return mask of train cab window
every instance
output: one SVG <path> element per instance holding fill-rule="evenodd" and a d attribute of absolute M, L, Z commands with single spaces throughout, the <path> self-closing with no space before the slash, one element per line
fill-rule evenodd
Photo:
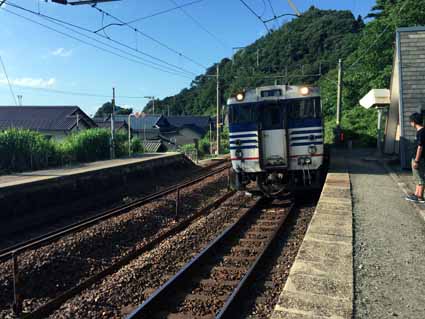
<path fill-rule="evenodd" d="M 312 119 L 321 118 L 321 109 L 320 98 L 312 98 L 308 99 L 301 99 L 289 101 L 287 103 L 289 118 L 294 119 Z"/>
<path fill-rule="evenodd" d="M 262 129 L 266 130 L 281 129 L 283 128 L 283 125 L 282 106 L 278 104 L 273 105 L 267 104 L 261 108 L 261 119 Z"/>
<path fill-rule="evenodd" d="M 229 108 L 229 122 L 233 124 L 252 123 L 257 122 L 257 108 L 256 104 L 250 103 L 245 103 L 243 104 L 238 104 L 230 105 Z"/>

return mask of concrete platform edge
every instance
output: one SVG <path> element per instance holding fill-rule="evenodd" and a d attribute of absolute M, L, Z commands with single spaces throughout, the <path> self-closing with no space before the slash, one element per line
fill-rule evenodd
<path fill-rule="evenodd" d="M 286 283 L 271 317 L 272 319 L 329 318 L 347 319 L 353 317 L 353 257 L 352 202 L 350 177 L 347 171 L 334 172 L 330 169 L 315 212 L 307 230 L 306 235 L 295 260 Z"/>

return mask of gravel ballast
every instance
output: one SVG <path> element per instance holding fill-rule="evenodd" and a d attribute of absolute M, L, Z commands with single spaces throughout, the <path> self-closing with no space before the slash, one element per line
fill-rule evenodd
<path fill-rule="evenodd" d="M 24 296 L 24 311 L 31 311 L 57 295 L 74 286 L 86 278 L 104 269 L 135 247 L 139 247 L 168 227 L 175 224 L 175 196 L 171 195 L 148 204 L 124 214 L 100 223 L 76 234 L 70 235 L 54 243 L 36 250 L 27 252 L 19 256 L 19 265 Z M 224 171 L 201 182 L 181 190 L 181 217 L 187 216 L 226 193 L 227 179 L 227 172 Z M 10 261 L 0 264 L 0 318 L 9 315 L 13 296 L 12 291 L 12 274 Z"/>

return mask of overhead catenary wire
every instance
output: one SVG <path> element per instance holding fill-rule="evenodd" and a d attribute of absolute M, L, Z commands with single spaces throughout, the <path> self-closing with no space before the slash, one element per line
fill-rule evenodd
<path fill-rule="evenodd" d="M 136 60 L 115 52 L 86 41 L 78 38 L 56 29 L 29 18 L 7 9 L 3 8 L 3 10 L 11 14 L 19 17 L 36 24 L 44 27 L 50 30 L 75 40 L 103 51 L 119 57 L 129 61 L 135 63 L 142 65 L 170 74 L 191 79 L 191 78 L 183 74 L 165 70 L 160 68 L 155 67 L 146 63 Z M 131 55 L 129 52 L 121 51 L 129 55 Z M 121 50 L 116 48 L 115 48 L 117 50 Z M 140 57 L 136 57 L 140 59 Z"/>
<path fill-rule="evenodd" d="M 5 74 L 6 79 L 8 83 L 9 89 L 16 106 L 18 106 L 18 104 L 14 93 L 13 88 L 9 79 L 5 65 L 1 56 L 0 54 L 0 62 L 2 66 L 4 74 Z"/>
<path fill-rule="evenodd" d="M 114 19 L 122 24 L 122 26 L 125 26 L 138 33 L 170 51 L 187 60 L 194 64 L 206 69 L 207 67 L 201 63 L 181 52 L 171 47 L 163 42 L 148 34 L 144 32 L 139 29 L 132 26 L 116 16 L 96 6 L 92 7 L 97 10 L 101 13 L 104 14 L 109 17 Z M 104 26 L 102 28 L 94 32 L 98 33 L 100 30 L 104 30 Z M 183 11 L 185 9 L 179 8 Z"/>
<path fill-rule="evenodd" d="M 111 23 L 105 26 L 104 27 L 104 28 L 108 28 L 110 26 L 121 26 L 133 24 L 144 20 L 158 16 L 167 13 L 195 4 L 205 1 L 206 0 L 195 0 L 197 1 L 193 1 L 180 5 L 167 9 L 159 11 L 155 13 L 151 14 L 138 18 L 129 21 L 124 23 Z"/>
<path fill-rule="evenodd" d="M 88 29 L 69 22 L 45 15 L 46 14 L 39 14 L 36 12 L 26 8 L 7 2 L 9 6 L 11 6 L 18 9 L 32 14 L 36 16 L 41 17 L 50 21 L 68 30 L 108 47 L 149 63 L 161 68 L 168 68 L 168 72 L 169 71 L 177 73 L 182 71 L 188 75 L 196 75 L 196 73 L 187 70 L 177 65 L 168 62 L 162 59 L 142 51 L 134 48 L 126 44 L 111 38 L 105 35 L 100 34 L 96 33 L 96 35 L 104 39 L 136 52 L 153 60 L 154 60 L 162 63 L 166 65 L 159 64 L 155 62 L 146 60 L 120 49 L 87 35 L 70 28 L 65 27 L 65 25 L 93 34 L 93 30 Z M 89 45 L 94 46 L 93 44 L 89 44 L 85 41 L 74 37 L 66 33 L 45 25 L 39 22 L 33 20 L 27 17 L 25 17 L 5 8 L 1 8 L 5 11 L 16 15 L 32 22 L 48 28 L 63 35 L 67 36 Z M 154 68 L 151 66 L 147 65 L 148 66 Z M 164 71 L 159 69 L 157 70 Z M 169 68 L 170 67 L 174 69 Z"/>
<path fill-rule="evenodd" d="M 270 32 L 270 30 L 266 23 L 265 23 L 261 17 L 262 16 L 260 16 L 243 0 L 238 0 L 257 18 L 262 24 L 263 24 L 267 31 L 268 32 Z"/>
<path fill-rule="evenodd" d="M 179 10 L 191 20 L 201 29 L 206 33 L 208 34 L 214 39 L 222 46 L 225 48 L 227 48 L 230 46 L 212 32 L 206 28 L 206 27 L 190 14 L 182 7 L 180 7 Z M 174 0 L 168 0 L 172 3 L 177 6 L 178 6 L 178 3 Z"/>

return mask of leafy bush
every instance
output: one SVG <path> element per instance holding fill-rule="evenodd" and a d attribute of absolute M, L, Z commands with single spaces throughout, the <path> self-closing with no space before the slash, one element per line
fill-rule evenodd
<path fill-rule="evenodd" d="M 131 139 L 131 149 L 132 153 L 142 153 L 144 152 L 143 147 L 143 145 L 140 139 L 135 137 Z"/>

